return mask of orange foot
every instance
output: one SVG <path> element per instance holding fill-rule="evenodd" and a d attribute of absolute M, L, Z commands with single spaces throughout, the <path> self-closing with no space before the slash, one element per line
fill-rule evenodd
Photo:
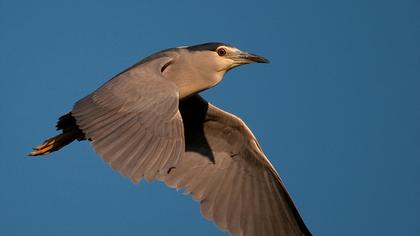
<path fill-rule="evenodd" d="M 33 149 L 36 150 L 28 154 L 30 156 L 46 155 L 49 154 L 54 147 L 55 140 L 53 139 L 47 139 L 43 144 L 38 146 Z"/>

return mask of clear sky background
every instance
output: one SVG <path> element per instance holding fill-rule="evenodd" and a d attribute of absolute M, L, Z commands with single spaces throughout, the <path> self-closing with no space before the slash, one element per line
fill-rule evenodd
<path fill-rule="evenodd" d="M 24 155 L 54 132 L 56 118 L 70 110 L 74 102 L 95 89 L 114 75 L 146 56 L 165 48 L 215 41 L 230 43 L 244 50 L 263 55 L 271 60 L 271 64 L 244 66 L 229 72 L 217 87 L 204 93 L 205 98 L 220 107 L 240 116 L 251 128 L 282 177 L 307 225 L 315 235 L 420 235 L 420 0 L 293 1 L 115 1 L 38 1 L 0 0 L 0 129 L 0 235 L 192 235 L 228 235 L 200 216 L 199 205 L 189 197 L 158 183 L 134 185 L 126 178 L 112 171 L 92 150 L 87 142 L 77 142 L 46 158 L 29 158 Z"/>

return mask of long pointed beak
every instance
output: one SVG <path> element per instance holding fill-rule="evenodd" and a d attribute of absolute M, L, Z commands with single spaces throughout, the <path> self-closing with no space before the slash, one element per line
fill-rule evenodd
<path fill-rule="evenodd" d="M 232 59 L 239 64 L 243 64 L 258 63 L 269 63 L 271 62 L 267 59 L 263 57 L 258 55 L 240 51 L 231 56 Z"/>

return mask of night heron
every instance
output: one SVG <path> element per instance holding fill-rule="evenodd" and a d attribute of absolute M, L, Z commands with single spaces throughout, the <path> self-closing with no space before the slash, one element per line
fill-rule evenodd
<path fill-rule="evenodd" d="M 89 140 L 94 150 L 114 169 L 137 183 L 142 179 L 163 181 L 170 187 L 183 189 L 201 204 L 201 212 L 206 218 L 214 220 L 218 226 L 236 236 L 243 235 L 273 236 L 310 235 L 309 231 L 305 225 L 274 167 L 266 157 L 253 134 L 241 119 L 220 109 L 204 100 L 198 93 L 217 85 L 227 71 L 240 65 L 252 63 L 268 63 L 268 60 L 260 56 L 244 52 L 230 45 L 222 43 L 208 43 L 199 45 L 169 49 L 159 52 L 148 57 L 117 75 L 95 91 L 77 102 L 69 113 L 59 118 L 57 127 L 62 133 L 47 140 L 28 155 L 44 155 L 59 149 L 75 140 Z"/>

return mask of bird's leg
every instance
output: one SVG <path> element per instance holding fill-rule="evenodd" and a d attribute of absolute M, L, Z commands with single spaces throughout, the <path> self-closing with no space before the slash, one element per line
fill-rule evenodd
<path fill-rule="evenodd" d="M 82 140 L 84 139 L 84 135 L 81 131 L 81 130 L 76 127 L 73 128 L 68 130 L 67 130 L 60 134 L 51 138 L 47 139 L 43 144 L 38 146 L 33 149 L 35 150 L 27 155 L 31 156 L 46 155 L 50 153 L 51 152 L 56 151 L 77 139 L 78 140 Z"/>
<path fill-rule="evenodd" d="M 46 155 L 52 151 L 50 150 L 54 148 L 54 144 L 56 141 L 53 137 L 52 139 L 48 139 L 42 144 L 32 149 L 36 150 L 28 154 L 31 156 Z"/>

